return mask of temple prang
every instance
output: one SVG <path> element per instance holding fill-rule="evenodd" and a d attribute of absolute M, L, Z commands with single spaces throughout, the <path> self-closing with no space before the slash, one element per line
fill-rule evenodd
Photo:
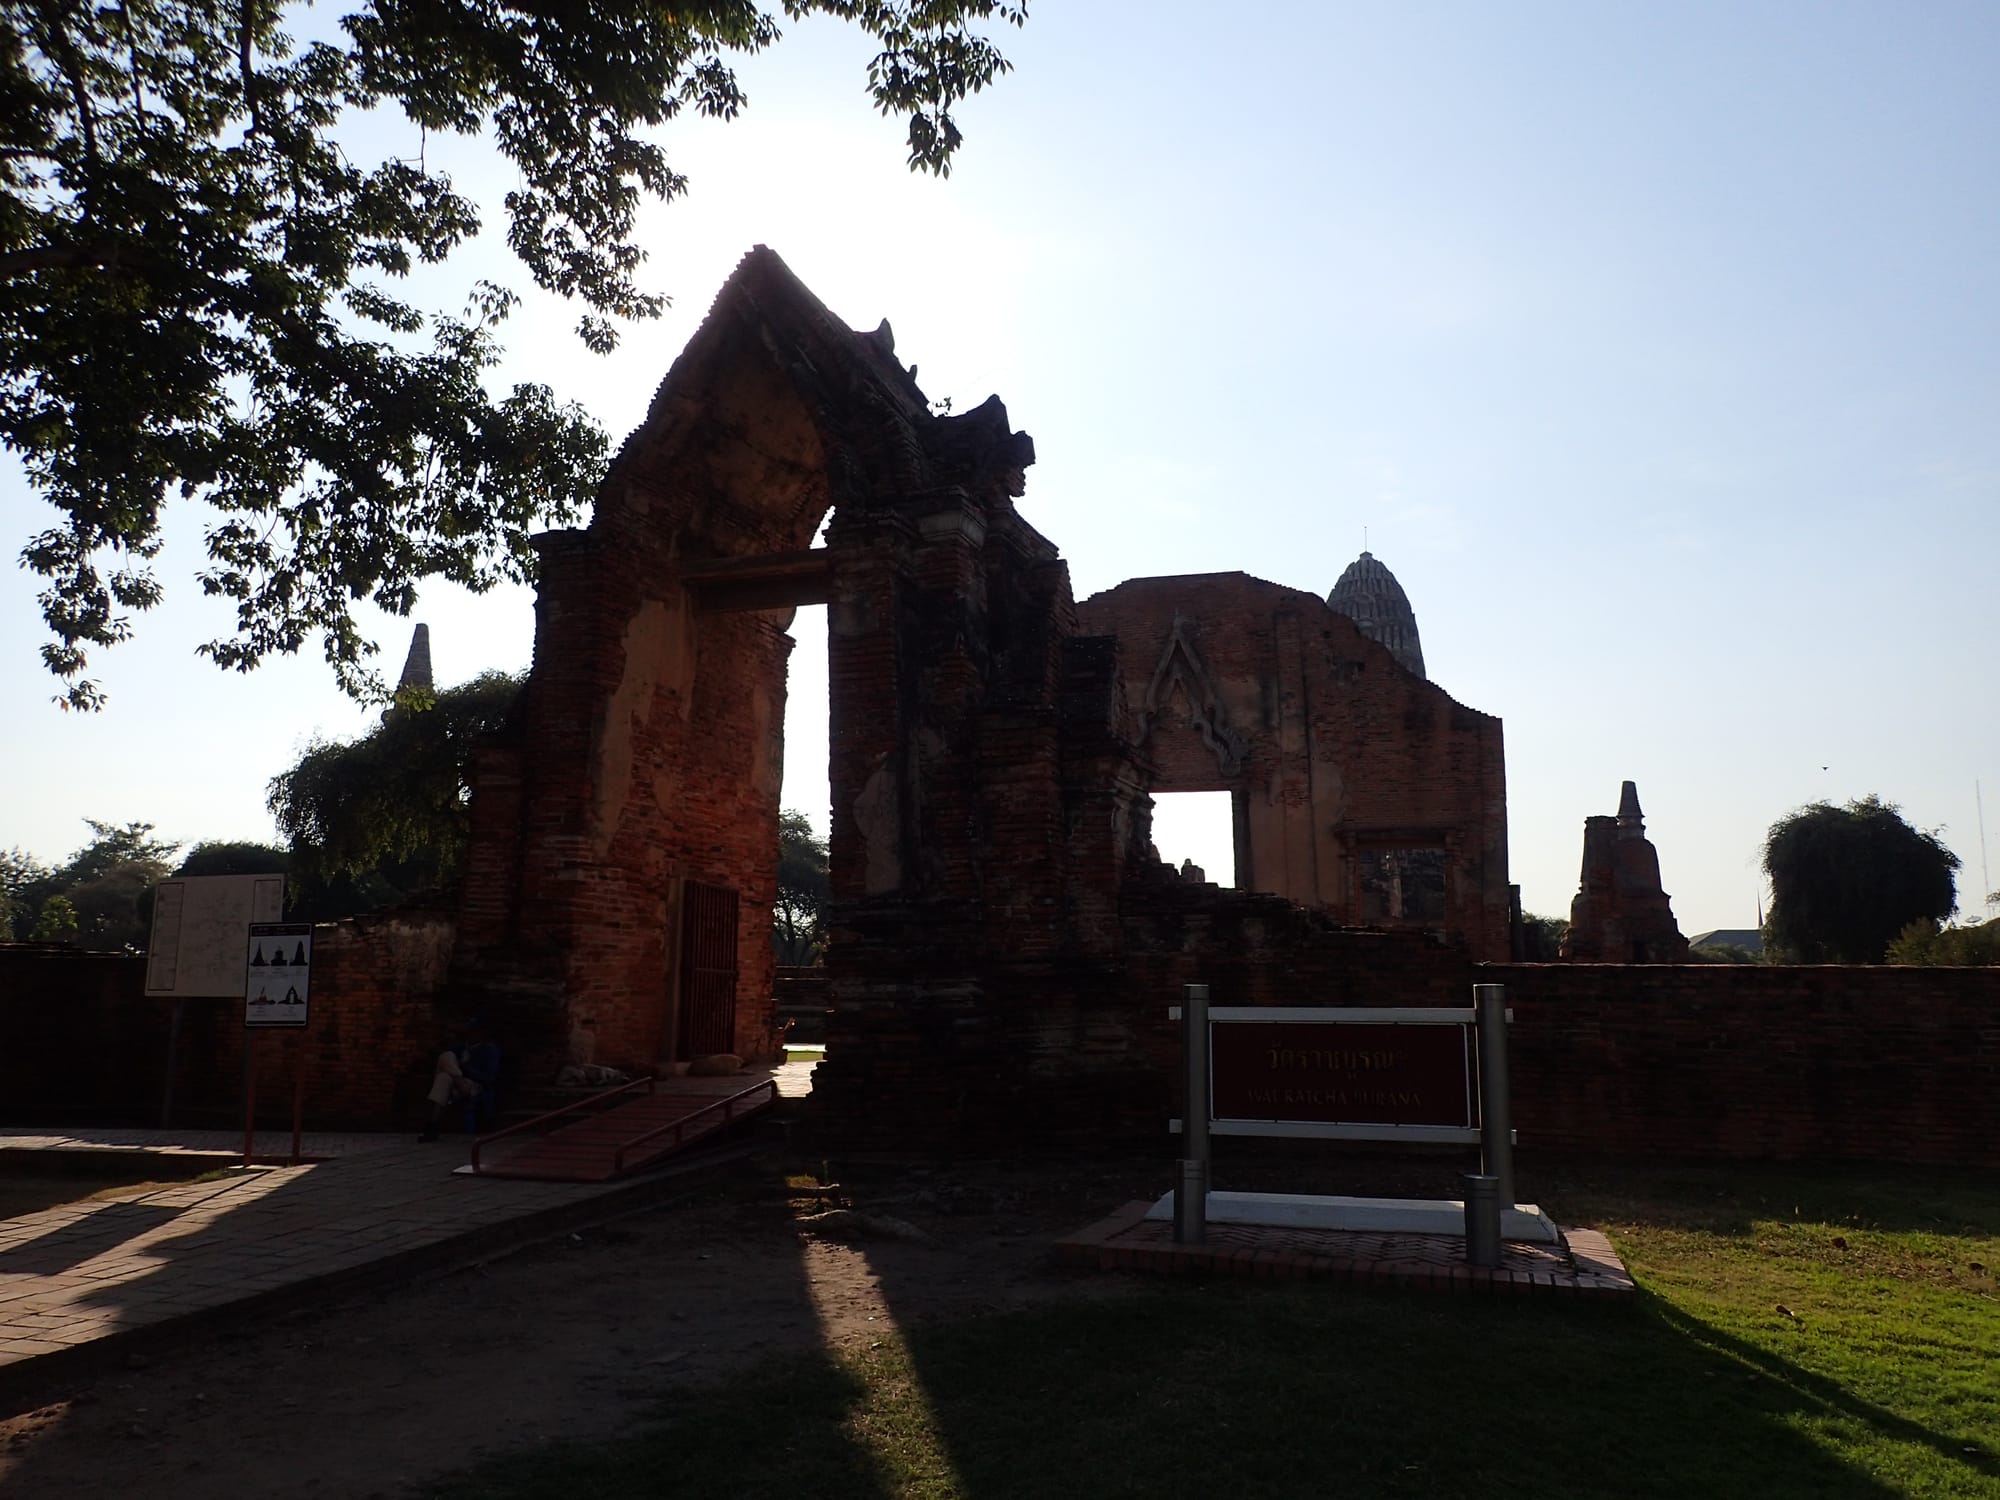
<path fill-rule="evenodd" d="M 798 606 L 827 607 L 832 888 L 826 955 L 831 1013 L 814 1099 L 828 1127 L 851 1134 L 974 1131 L 994 1106 L 1032 1096 L 1050 1126 L 1151 1118 L 1164 1101 L 1162 995 L 1182 971 L 1214 975 L 1220 997 L 1270 995 L 1282 972 L 1316 978 L 1321 998 L 1364 1000 L 1385 954 L 1439 977 L 1441 1001 L 1474 962 L 1508 956 L 1504 766 L 1499 720 L 1460 705 L 1406 664 L 1415 640 L 1382 642 L 1318 597 L 1236 573 L 1135 580 L 1077 604 L 1060 553 L 1016 509 L 1035 450 L 996 397 L 962 413 L 937 412 L 896 357 L 890 329 L 848 329 L 761 246 L 733 274 L 606 475 L 589 527 L 541 536 L 534 665 L 511 729 L 480 751 L 451 987 L 457 1006 L 501 1018 L 539 1067 L 585 1062 L 658 1072 L 711 1049 L 758 1057 L 774 1045 L 771 945 L 789 621 Z M 1242 891 L 1183 882 L 1151 853 L 1151 794 L 1184 788 L 1232 793 Z"/>

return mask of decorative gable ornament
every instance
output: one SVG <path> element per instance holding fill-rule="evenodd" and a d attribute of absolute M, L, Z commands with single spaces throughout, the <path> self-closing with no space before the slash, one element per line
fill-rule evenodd
<path fill-rule="evenodd" d="M 1248 742 L 1228 721 L 1226 708 L 1209 672 L 1190 639 L 1190 627 L 1177 610 L 1165 649 L 1154 671 L 1143 702 L 1138 729 L 1138 743 L 1143 744 L 1178 686 L 1187 704 L 1190 722 L 1217 760 L 1222 776 L 1234 776 L 1241 770 Z"/>

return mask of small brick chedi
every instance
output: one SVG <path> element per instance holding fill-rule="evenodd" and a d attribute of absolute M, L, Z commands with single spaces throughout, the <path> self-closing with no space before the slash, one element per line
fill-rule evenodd
<path fill-rule="evenodd" d="M 771 943 L 789 624 L 798 606 L 828 608 L 832 881 L 827 1059 L 815 1076 L 815 1106 L 835 1134 L 944 1144 L 1030 1125 L 1055 1129 L 1160 1120 L 1171 1088 L 1167 1006 L 1184 980 L 1211 981 L 1217 1001 L 1379 1002 L 1417 987 L 1448 1003 L 1477 960 L 1506 958 L 1508 898 L 1501 723 L 1460 705 L 1320 597 L 1234 573 L 1135 580 L 1076 604 L 1059 553 L 1016 510 L 1035 451 L 996 398 L 963 413 L 938 413 L 896 357 L 889 325 L 858 333 L 836 319 L 762 246 L 741 262 L 611 467 L 587 529 L 542 535 L 533 668 L 514 722 L 475 762 L 471 841 L 450 980 L 457 1004 L 489 1013 L 534 1063 L 597 1062 L 645 1072 L 710 1051 L 767 1056 L 774 1046 Z M 1231 792 L 1241 890 L 1183 882 L 1151 853 L 1151 792 L 1178 789 Z"/>
<path fill-rule="evenodd" d="M 1564 959 L 1583 962 L 1674 964 L 1688 962 L 1689 943 L 1679 930 L 1662 883 L 1657 850 L 1646 836 L 1635 782 L 1624 781 L 1617 817 L 1596 815 L 1586 818 L 1580 887 L 1573 901 L 1570 925 L 1559 952 Z"/>

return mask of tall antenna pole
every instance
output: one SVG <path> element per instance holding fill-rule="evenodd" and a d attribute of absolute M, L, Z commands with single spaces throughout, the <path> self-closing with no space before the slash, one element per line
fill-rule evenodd
<path fill-rule="evenodd" d="M 1987 854 L 1983 812 L 1983 799 L 1980 782 L 1976 777 L 1975 784 L 1975 796 L 1978 813 L 1982 877 L 1982 907 L 1990 913 L 1992 905 L 1991 897 L 1993 893 L 1989 869 L 1987 863 Z"/>

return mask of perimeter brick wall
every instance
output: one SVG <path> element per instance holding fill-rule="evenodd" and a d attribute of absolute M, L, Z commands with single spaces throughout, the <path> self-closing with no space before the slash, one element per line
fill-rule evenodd
<path fill-rule="evenodd" d="M 1523 1153 L 1697 1159 L 1823 1159 L 2000 1167 L 2000 970 L 1742 966 L 1472 965 L 1402 934 L 1365 934 L 1351 947 L 1317 934 L 1296 947 L 1272 898 L 1174 893 L 1182 903 L 1233 908 L 1192 950 L 1133 952 L 1128 977 L 1160 1005 L 1087 1007 L 1071 1040 L 1135 1058 L 1155 1082 L 1105 1080 L 1140 1131 L 1171 1091 L 1174 1041 L 1163 1011 L 1182 983 L 1207 978 L 1219 1003 L 1460 1004 L 1470 981 L 1505 983 L 1516 1020 L 1510 1037 L 1515 1119 Z M 161 1096 L 171 1002 L 144 997 L 142 957 L 0 944 L 0 1117 L 11 1123 L 153 1123 Z M 317 926 L 306 1117 L 313 1127 L 407 1128 L 418 1120 L 431 1060 L 451 1019 L 438 999 L 451 952 L 451 923 L 427 912 Z M 241 1002 L 194 999 L 184 1007 L 175 1115 L 185 1125 L 230 1125 L 241 1119 Z M 274 1126 L 288 1121 L 294 1035 L 259 1037 L 260 1121 Z M 1248 917 L 1255 941 L 1216 941 Z M 1103 1109 L 1079 1108 L 1076 1121 L 1104 1125 Z"/>
<path fill-rule="evenodd" d="M 437 1005 L 452 947 L 452 922 L 436 913 L 370 916 L 314 927 L 311 1025 L 307 1033 L 264 1033 L 257 1036 L 258 1119 L 270 1127 L 290 1122 L 294 1071 L 301 1045 L 306 1048 L 306 1120 L 311 1128 L 415 1128 L 448 1020 Z M 157 1124 L 163 1096 L 173 1001 L 144 995 L 144 957 L 0 944 L 0 1117 L 14 1123 Z M 174 1122 L 183 1127 L 233 1126 L 242 1120 L 244 1031 L 241 999 L 185 1000 L 175 1068 Z"/>
<path fill-rule="evenodd" d="M 141 956 L 88 952 L 49 945 L 0 945 L 0 1117 L 11 1123 L 53 1123 L 103 1118 L 110 1112 L 145 1112 L 149 1089 L 153 1117 L 157 1117 L 160 1068 L 165 1052 L 168 1010 L 143 1002 L 145 959 Z"/>
<path fill-rule="evenodd" d="M 1506 983 L 1515 1018 L 1510 1044 L 1516 1129 L 1524 1152 L 1733 1159 L 1842 1159 L 2000 1167 L 2000 968 L 1555 965 L 1483 966 L 1480 980 Z"/>

